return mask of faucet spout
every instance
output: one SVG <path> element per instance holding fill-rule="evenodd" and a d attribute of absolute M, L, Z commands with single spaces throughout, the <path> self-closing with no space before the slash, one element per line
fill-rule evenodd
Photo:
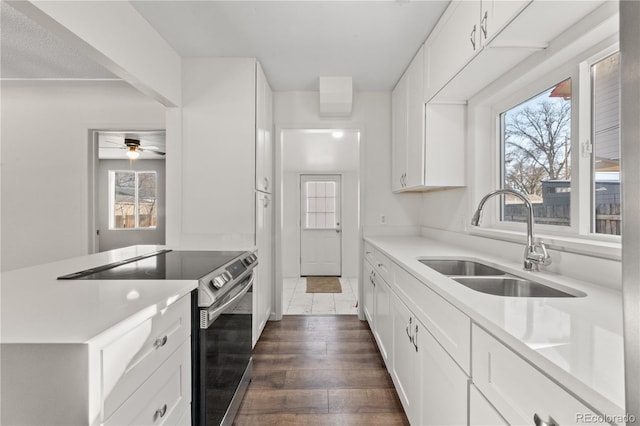
<path fill-rule="evenodd" d="M 542 241 L 537 245 L 535 244 L 533 231 L 534 219 L 533 205 L 525 194 L 519 191 L 508 189 L 498 189 L 486 194 L 481 200 L 472 218 L 471 223 L 472 226 L 479 226 L 482 216 L 483 209 L 486 202 L 491 198 L 497 195 L 508 194 L 515 196 L 522 200 L 527 210 L 527 241 L 524 256 L 524 269 L 528 271 L 538 270 L 539 265 L 550 265 L 551 259 L 546 249 L 546 247 Z M 542 251 L 538 252 L 538 247 Z"/>

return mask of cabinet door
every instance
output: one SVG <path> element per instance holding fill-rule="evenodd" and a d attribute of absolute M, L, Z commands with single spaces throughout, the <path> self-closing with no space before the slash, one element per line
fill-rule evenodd
<path fill-rule="evenodd" d="M 273 168 L 272 151 L 273 147 L 272 136 L 272 93 L 262 69 L 258 62 L 256 65 L 256 160 L 255 189 L 264 192 L 272 192 L 272 172 Z"/>
<path fill-rule="evenodd" d="M 381 277 L 376 277 L 374 293 L 375 307 L 374 314 L 375 312 L 375 328 L 374 333 L 381 353 L 387 365 L 391 365 L 390 360 L 393 330 L 392 325 L 392 320 L 390 308 L 390 298 L 391 290 L 388 284 Z"/>
<path fill-rule="evenodd" d="M 405 183 L 407 152 L 407 94 L 406 73 L 398 83 L 392 93 L 392 168 L 391 185 L 393 191 L 401 191 L 404 187 Z"/>
<path fill-rule="evenodd" d="M 364 272 L 363 289 L 363 311 L 371 329 L 371 330 L 375 330 L 374 315 L 374 295 L 375 285 L 373 277 L 374 272 L 373 268 L 369 262 L 364 262 L 364 267 L 363 274 Z"/>
<path fill-rule="evenodd" d="M 476 325 L 472 329 L 472 361 L 473 381 L 478 388 L 507 421 L 510 424 L 533 424 L 534 414 L 545 422 L 551 423 L 551 418 L 557 425 L 572 425 L 584 423 L 584 418 L 599 419 L 596 415 L 581 402 L 568 393 L 550 379 Z M 603 424 L 594 420 L 594 424 Z"/>
<path fill-rule="evenodd" d="M 425 60 L 428 68 L 426 86 L 427 100 L 447 83 L 480 49 L 479 33 L 480 15 L 480 0 L 454 0 L 445 12 L 446 20 L 438 23 L 436 33 L 429 37 L 426 46 L 426 56 Z"/>
<path fill-rule="evenodd" d="M 399 298 L 393 294 L 392 299 L 393 331 L 392 377 L 399 397 L 411 424 L 419 424 L 419 405 L 420 397 L 418 393 L 420 390 L 418 373 L 416 375 L 417 359 L 417 352 L 411 339 L 412 331 L 416 323 L 414 318 L 409 310 Z"/>
<path fill-rule="evenodd" d="M 255 270 L 256 278 L 253 288 L 253 344 L 255 345 L 271 313 L 271 305 L 273 288 L 272 269 L 271 265 L 272 261 L 272 251 L 271 247 L 272 241 L 271 232 L 272 210 L 271 195 L 259 192 L 256 192 L 256 245 L 258 249 L 257 253 L 259 263 Z"/>
<path fill-rule="evenodd" d="M 405 188 L 414 188 L 423 185 L 424 181 L 424 92 L 424 47 L 421 47 L 406 72 L 407 96 L 407 106 L 406 169 Z"/>
<path fill-rule="evenodd" d="M 472 383 L 469 387 L 469 397 L 470 401 L 469 424 L 472 426 L 508 426 L 508 424 L 495 409 L 481 394 Z"/>
<path fill-rule="evenodd" d="M 421 418 L 420 425 L 427 426 L 464 425 L 467 421 L 467 397 L 468 377 L 429 332 L 423 324 L 418 321 L 415 327 L 414 341 L 418 349 L 420 372 L 420 383 L 422 388 L 420 404 L 418 404 L 421 409 Z"/>
<path fill-rule="evenodd" d="M 531 0 L 483 0 L 481 4 L 480 31 L 480 39 L 483 46 L 487 44 L 505 27 L 511 22 L 524 7 L 529 4 Z"/>

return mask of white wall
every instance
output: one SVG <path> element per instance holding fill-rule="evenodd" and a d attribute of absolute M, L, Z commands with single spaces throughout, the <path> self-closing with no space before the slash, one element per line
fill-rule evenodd
<path fill-rule="evenodd" d="M 1 130 L 1 183 L 2 271 L 88 254 L 89 203 L 88 199 L 89 129 L 156 129 L 165 127 L 165 107 L 146 97 L 124 82 L 1 81 Z"/>
<path fill-rule="evenodd" d="M 399 233 L 419 233 L 421 194 L 392 194 L 391 189 L 391 92 L 354 92 L 353 109 L 350 119 L 319 118 L 319 92 L 274 92 L 274 119 L 276 130 L 290 128 L 358 128 L 361 132 L 361 157 L 362 225 L 364 234 Z M 380 217 L 385 214 L 387 225 L 380 224 Z M 276 132 L 276 142 L 280 138 Z"/>

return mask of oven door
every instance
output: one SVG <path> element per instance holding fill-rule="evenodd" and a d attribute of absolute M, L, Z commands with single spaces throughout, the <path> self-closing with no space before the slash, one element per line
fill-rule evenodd
<path fill-rule="evenodd" d="M 200 426 L 215 426 L 232 423 L 251 377 L 252 325 L 252 289 L 255 273 L 253 269 L 231 293 L 221 300 L 219 308 L 215 306 L 201 311 L 199 337 L 199 361 L 200 367 L 198 401 L 198 417 Z M 206 328 L 203 328 L 205 315 L 206 311 Z"/>

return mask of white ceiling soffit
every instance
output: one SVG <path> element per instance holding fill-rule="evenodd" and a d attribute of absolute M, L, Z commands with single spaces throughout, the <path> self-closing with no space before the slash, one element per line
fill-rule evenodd
<path fill-rule="evenodd" d="M 3 1 L 0 4 L 0 76 L 4 79 L 118 79 L 118 77 L 61 41 L 58 37 Z"/>
<path fill-rule="evenodd" d="M 378 0 L 374 1 L 131 1 L 132 4 L 181 56 L 188 57 L 219 56 L 224 57 L 256 57 L 261 63 L 273 89 L 278 91 L 297 90 L 318 90 L 318 76 L 353 76 L 354 91 L 390 90 L 394 85 L 447 6 L 450 1 L 392 1 Z"/>
<path fill-rule="evenodd" d="M 128 160 L 126 153 L 128 149 L 123 141 L 126 138 L 139 140 L 141 150 L 140 155 L 136 161 L 146 159 L 163 160 L 167 157 L 159 153 L 166 153 L 166 131 L 162 130 L 156 131 L 98 131 L 98 159 L 117 159 Z"/>
<path fill-rule="evenodd" d="M 359 134 L 358 130 L 324 129 L 296 130 L 287 128 L 283 133 L 283 169 L 287 171 L 321 173 L 357 171 L 359 164 Z M 338 134 L 334 132 L 341 132 L 342 136 Z"/>

